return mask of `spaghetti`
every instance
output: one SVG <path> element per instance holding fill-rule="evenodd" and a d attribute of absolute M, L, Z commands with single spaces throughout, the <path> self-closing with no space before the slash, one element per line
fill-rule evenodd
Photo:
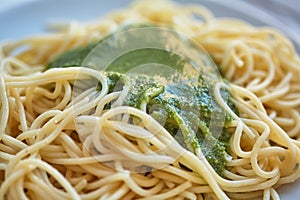
<path fill-rule="evenodd" d="M 113 13 L 101 20 L 85 24 L 71 23 L 63 28 L 59 27 L 59 32 L 48 35 L 29 38 L 19 41 L 2 44 L 0 56 L 1 61 L 0 86 L 0 185 L 0 199 L 178 199 L 253 199 L 258 198 L 271 199 L 279 199 L 276 189 L 281 185 L 295 181 L 299 176 L 300 142 L 300 91 L 299 86 L 300 60 L 290 41 L 279 33 L 269 28 L 257 28 L 238 20 L 216 19 L 206 8 L 199 6 L 180 6 L 167 1 L 139 1 L 130 8 Z M 44 66 L 60 54 L 70 49 L 97 41 L 124 25 L 133 23 L 147 23 L 174 28 L 198 42 L 213 58 L 225 78 L 229 80 L 230 84 L 218 83 L 212 90 L 217 103 L 233 118 L 227 126 L 231 133 L 227 152 L 231 158 L 228 162 L 223 175 L 217 174 L 199 147 L 193 152 L 186 150 L 164 127 L 145 111 L 121 104 L 129 90 L 125 87 L 118 91 L 110 91 L 106 76 L 103 72 L 83 67 L 55 68 L 43 71 Z M 88 79 L 94 79 L 101 85 L 100 89 L 95 86 L 81 92 L 74 98 L 72 91 L 75 80 L 83 83 Z M 233 102 L 240 114 L 235 113 L 221 95 L 224 88 L 231 93 Z M 107 110 L 107 104 L 113 105 Z M 22 47 L 23 51 L 16 53 Z"/>

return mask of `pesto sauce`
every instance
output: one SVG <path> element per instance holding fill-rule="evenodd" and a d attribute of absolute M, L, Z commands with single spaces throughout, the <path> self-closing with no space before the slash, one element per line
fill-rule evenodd
<path fill-rule="evenodd" d="M 121 56 L 117 59 L 112 62 L 107 68 L 106 70 L 109 71 L 116 71 L 120 73 L 125 73 L 137 66 L 140 66 L 144 64 L 153 63 L 157 63 L 162 65 L 171 66 L 175 66 L 174 70 L 182 71 L 183 68 L 186 63 L 186 61 L 179 56 L 179 55 L 171 53 L 165 50 L 160 49 L 146 48 L 144 49 L 139 49 L 132 51 L 129 52 Z"/>
<path fill-rule="evenodd" d="M 81 66 L 81 65 L 84 60 L 92 50 L 96 47 L 98 43 L 91 43 L 84 47 L 78 47 L 65 52 L 57 57 L 46 66 L 46 70 L 52 68 L 60 67 L 64 67 Z"/>
<path fill-rule="evenodd" d="M 138 49 L 127 53 L 121 56 L 110 64 L 103 73 L 106 75 L 109 91 L 109 93 L 122 90 L 123 86 L 129 87 L 129 92 L 125 99 L 124 104 L 133 107 L 140 109 L 145 104 L 147 112 L 155 119 L 184 147 L 193 153 L 195 149 L 200 148 L 208 161 L 218 174 L 222 175 L 227 162 L 227 148 L 229 145 L 230 131 L 226 128 L 228 123 L 232 120 L 231 116 L 223 109 L 218 104 L 210 91 L 214 85 L 213 81 L 209 81 L 204 76 L 208 73 L 215 73 L 211 71 L 199 73 L 199 77 L 193 77 L 183 74 L 182 71 L 188 62 L 180 56 L 161 49 L 155 49 L 148 48 L 144 49 Z M 47 65 L 45 69 L 60 67 L 81 66 L 86 57 L 100 42 L 90 44 L 85 47 L 78 48 L 65 52 Z M 168 81 L 162 81 L 167 77 L 157 76 L 149 76 L 141 74 L 130 74 L 126 73 L 136 66 L 138 66 L 149 63 L 155 63 L 170 66 L 179 73 L 172 77 L 168 77 Z M 227 91 L 222 89 L 221 94 L 230 108 L 237 113 L 234 105 L 231 100 L 231 94 Z M 96 68 L 97 63 L 84 67 Z M 109 109 L 111 104 L 107 104 L 104 109 Z M 101 85 L 99 85 L 99 90 L 101 89 Z"/>
<path fill-rule="evenodd" d="M 147 112 L 163 126 L 179 143 L 190 151 L 200 147 L 203 153 L 209 162 L 218 174 L 222 175 L 227 162 L 227 149 L 230 136 L 230 132 L 226 129 L 226 125 L 231 121 L 232 117 L 219 106 L 209 92 L 209 85 L 197 81 L 191 78 L 187 79 L 177 79 L 167 85 L 154 78 L 143 75 L 120 75 L 116 76 L 116 72 L 107 72 L 108 82 L 116 82 L 115 77 L 119 77 L 121 82 L 129 87 L 130 91 L 125 100 L 124 104 L 136 108 L 140 108 L 142 102 L 146 102 L 147 106 Z M 226 91 L 222 91 L 226 97 L 227 104 L 234 109 L 232 102 L 230 102 L 230 94 Z M 213 134 L 215 128 L 221 132 L 216 136 Z M 217 124 L 221 119 L 225 119 L 225 124 Z M 109 87 L 115 87 L 114 84 Z M 152 109 L 156 105 L 160 105 Z"/>

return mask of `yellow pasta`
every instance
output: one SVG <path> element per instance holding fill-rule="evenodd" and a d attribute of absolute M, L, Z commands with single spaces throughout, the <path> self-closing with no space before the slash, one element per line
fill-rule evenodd
<path fill-rule="evenodd" d="M 84 24 L 70 23 L 56 33 L 28 38 L 14 42 L 6 43 L 1 46 L 0 61 L 0 199 L 169 199 L 279 199 L 276 189 L 280 186 L 295 181 L 300 175 L 300 141 L 300 60 L 290 40 L 278 32 L 270 28 L 258 28 L 236 19 L 216 19 L 209 10 L 198 5 L 181 6 L 168 1 L 138 1 L 130 7 L 113 13 L 100 20 Z M 44 71 L 44 66 L 56 57 L 67 50 L 99 40 L 123 26 L 135 23 L 147 23 L 162 27 L 169 27 L 184 34 L 203 47 L 219 67 L 222 75 L 230 83 L 218 82 L 212 90 L 217 102 L 233 118 L 227 128 L 231 131 L 228 153 L 230 157 L 223 175 L 218 174 L 205 157 L 201 148 L 192 153 L 183 146 L 158 122 L 145 109 L 138 109 L 121 103 L 130 90 L 125 87 L 118 91 L 109 92 L 109 86 L 104 73 L 98 70 L 83 67 L 55 68 Z M 86 79 L 94 79 L 102 85 L 100 90 L 93 86 L 74 97 L 74 82 L 85 84 Z M 239 113 L 234 112 L 224 99 L 221 92 L 224 88 L 231 93 L 233 102 Z M 20 53 L 15 53 L 20 47 L 28 47 Z M 114 105 L 109 109 L 105 108 L 108 103 Z"/>

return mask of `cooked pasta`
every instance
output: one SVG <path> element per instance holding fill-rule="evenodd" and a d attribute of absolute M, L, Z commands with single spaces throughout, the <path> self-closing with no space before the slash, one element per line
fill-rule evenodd
<path fill-rule="evenodd" d="M 300 61 L 291 41 L 277 31 L 270 28 L 253 26 L 237 19 L 229 19 L 215 18 L 209 10 L 198 5 L 181 6 L 169 1 L 138 1 L 129 8 L 117 11 L 99 20 L 83 24 L 73 22 L 64 26 L 54 26 L 58 32 L 1 44 L 0 53 L 1 66 L 0 84 L 0 199 L 246 199 L 279 199 L 276 189 L 280 186 L 295 181 L 300 175 L 299 161 L 300 157 L 300 79 Z M 230 133 L 226 153 L 226 165 L 220 174 L 218 170 L 222 163 L 213 163 L 204 151 L 205 145 L 185 145 L 173 135 L 167 125 L 163 124 L 149 112 L 146 101 L 138 107 L 123 103 L 133 89 L 126 85 L 116 90 L 111 90 L 107 72 L 83 66 L 56 67 L 45 70 L 47 65 L 64 52 L 96 42 L 115 32 L 121 27 L 139 23 L 151 24 L 158 27 L 167 27 L 182 33 L 205 49 L 219 68 L 222 75 L 226 81 L 220 81 L 213 85 L 211 93 L 217 104 L 230 118 L 225 128 Z M 184 125 L 189 123 L 183 120 L 179 128 L 185 140 Z M 224 98 L 223 91 L 230 93 L 231 104 Z"/>

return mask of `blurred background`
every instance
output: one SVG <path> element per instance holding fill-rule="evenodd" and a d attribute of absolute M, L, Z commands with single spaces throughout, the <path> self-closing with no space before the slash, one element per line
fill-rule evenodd
<path fill-rule="evenodd" d="M 247 2 L 252 5 L 257 7 L 267 12 L 275 18 L 287 25 L 297 33 L 300 33 L 300 1 L 298 0 L 248 0 Z"/>
<path fill-rule="evenodd" d="M 299 0 L 226 0 L 228 4 L 228 2 L 229 2 L 233 4 L 238 1 L 243 1 L 256 7 L 268 13 L 274 17 L 287 25 L 292 28 L 295 32 L 300 33 L 300 4 Z M 3 9 L 4 10 L 19 4 L 21 3 L 33 1 L 34 0 L 1 0 L 0 3 L 0 13 Z"/>
<path fill-rule="evenodd" d="M 300 4 L 299 0 L 225 0 L 224 4 L 229 4 L 236 8 L 245 4 L 249 4 L 251 7 L 255 7 L 256 9 L 266 13 L 270 15 L 277 20 L 285 25 L 291 30 L 288 31 L 293 31 L 296 36 L 300 31 Z M 34 1 L 52 1 L 50 0 L 0 0 L 0 21 L 1 19 L 1 12 L 5 11 L 14 7 L 23 4 Z M 103 1 L 99 0 L 103 3 L 107 5 L 111 3 L 110 1 Z M 261 15 L 256 12 L 252 13 L 247 13 L 252 15 Z M 67 2 L 69 1 L 62 0 L 61 3 Z M 197 2 L 197 0 L 192 0 L 192 2 Z M 177 1 L 184 2 L 183 0 L 179 0 Z M 249 12 L 253 12 L 253 10 L 249 10 Z M 210 0 L 203 0 L 206 1 L 212 1 Z M 211 0 L 213 1 L 217 1 L 219 0 Z M 223 4 L 223 2 L 219 1 L 219 2 Z M 260 16 L 263 18 L 266 16 Z M 87 0 L 86 3 L 90 2 Z M 257 16 L 255 17 L 261 17 Z M 0 33 L 1 35 L 1 30 Z"/>

